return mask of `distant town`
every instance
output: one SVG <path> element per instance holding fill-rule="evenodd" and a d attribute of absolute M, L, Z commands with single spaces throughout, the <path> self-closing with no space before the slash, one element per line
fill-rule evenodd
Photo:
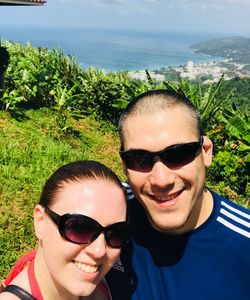
<path fill-rule="evenodd" d="M 191 60 L 186 63 L 186 65 L 164 67 L 158 70 L 148 70 L 151 77 L 157 81 L 170 80 L 176 80 L 180 78 L 191 80 L 199 81 L 205 84 L 209 84 L 218 81 L 224 73 L 224 79 L 229 80 L 236 77 L 242 78 L 246 77 L 250 77 L 250 38 L 234 37 L 225 38 L 207 41 L 189 46 L 197 53 L 201 53 L 209 55 L 223 57 L 221 60 L 199 64 L 196 64 Z M 128 73 L 131 78 L 143 80 L 148 79 L 145 70 L 142 71 L 130 72 Z"/>
<path fill-rule="evenodd" d="M 227 59 L 222 61 L 209 62 L 201 64 L 196 64 L 192 61 L 188 61 L 186 65 L 173 67 L 162 68 L 158 70 L 148 70 L 151 77 L 157 81 L 170 80 L 175 80 L 181 78 L 191 80 L 201 81 L 205 84 L 209 84 L 218 81 L 224 73 L 225 81 L 236 77 L 242 78 L 246 77 L 250 77 L 250 70 L 246 69 L 246 65 L 234 62 Z M 145 70 L 134 72 L 129 72 L 129 76 L 132 78 L 142 80 L 146 80 L 147 76 Z"/>

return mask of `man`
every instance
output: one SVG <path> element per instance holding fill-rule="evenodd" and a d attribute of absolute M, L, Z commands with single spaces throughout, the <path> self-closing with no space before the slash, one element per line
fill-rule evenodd
<path fill-rule="evenodd" d="M 126 249 L 108 277 L 113 299 L 160 300 L 172 299 L 177 300 L 235 300 L 250 299 L 250 238 L 249 225 L 250 214 L 248 210 L 222 197 L 205 187 L 205 178 L 206 168 L 210 166 L 212 159 L 212 141 L 207 137 L 202 135 L 201 121 L 198 112 L 189 100 L 183 95 L 163 90 L 156 90 L 147 92 L 139 96 L 130 103 L 121 117 L 119 125 L 121 144 L 120 155 L 122 159 L 124 171 L 129 180 L 125 185 L 128 194 L 129 218 L 133 226 L 134 236 L 132 245 Z"/>

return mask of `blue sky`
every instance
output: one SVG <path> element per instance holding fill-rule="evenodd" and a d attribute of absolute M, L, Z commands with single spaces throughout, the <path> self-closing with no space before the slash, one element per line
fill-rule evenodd
<path fill-rule="evenodd" d="M 47 3 L 41 7 L 9 7 L 1 6 L 0 27 L 12 25 L 17 26 L 27 25 L 32 27 L 39 26 L 79 27 L 90 28 L 125 28 L 141 30 L 185 31 L 213 32 L 224 33 L 230 35 L 241 35 L 250 36 L 250 0 L 47 0 Z"/>

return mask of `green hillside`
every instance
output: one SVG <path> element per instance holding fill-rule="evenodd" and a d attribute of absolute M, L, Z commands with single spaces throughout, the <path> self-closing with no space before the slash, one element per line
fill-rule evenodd
<path fill-rule="evenodd" d="M 118 155 L 119 142 L 116 134 L 109 129 L 102 127 L 100 123 L 89 117 L 76 121 L 73 117 L 68 117 L 68 125 L 70 129 L 67 133 L 62 134 L 58 125 L 59 113 L 46 108 L 36 110 L 30 110 L 20 113 L 0 112 L 0 166 L 1 170 L 0 175 L 1 184 L 0 189 L 0 268 L 0 278 L 4 277 L 8 272 L 10 267 L 20 255 L 35 246 L 35 240 L 33 232 L 33 228 L 32 217 L 34 205 L 38 202 L 40 193 L 45 180 L 51 175 L 53 171 L 63 164 L 72 161 L 82 159 L 93 159 L 102 162 L 111 167 L 122 177 L 122 172 Z"/>
<path fill-rule="evenodd" d="M 208 55 L 226 58 L 231 59 L 236 62 L 244 64 L 250 64 L 250 38 L 242 37 L 227 37 L 225 38 L 215 39 L 193 44 L 189 47 L 197 53 L 207 54 Z"/>

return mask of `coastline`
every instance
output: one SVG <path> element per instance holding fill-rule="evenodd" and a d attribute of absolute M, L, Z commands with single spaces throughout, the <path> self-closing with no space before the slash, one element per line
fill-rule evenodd
<path fill-rule="evenodd" d="M 236 77 L 242 78 L 246 77 L 250 77 L 250 69 L 246 68 L 247 64 L 242 64 L 235 62 L 231 59 L 223 59 L 221 60 L 216 60 L 211 62 L 201 63 L 196 64 L 190 60 L 185 65 L 175 66 L 170 66 L 166 68 L 162 68 L 154 70 L 148 70 L 151 78 L 157 81 L 172 80 L 179 78 L 191 80 L 197 80 L 202 81 L 203 84 L 210 84 L 219 81 L 223 74 L 225 80 L 229 80 Z M 141 70 L 139 71 L 129 71 L 128 74 L 130 78 L 134 79 L 143 80 L 147 80 L 147 76 L 145 70 Z"/>
<path fill-rule="evenodd" d="M 148 32 L 124 30 L 116 30 L 81 28 L 68 28 L 65 30 L 61 28 L 23 28 L 21 37 L 16 27 L 9 28 L 0 28 L 0 34 L 4 39 L 25 44 L 29 41 L 33 47 L 42 47 L 50 49 L 58 49 L 66 55 L 76 58 L 77 63 L 84 69 L 92 67 L 107 72 L 128 72 L 130 77 L 143 80 L 146 79 L 145 68 L 149 71 L 153 79 L 160 81 L 180 77 L 192 80 L 201 80 L 209 83 L 217 80 L 225 73 L 225 79 L 230 79 L 237 76 L 242 77 L 249 76 L 250 67 L 245 64 L 240 64 L 229 58 L 219 57 L 220 51 L 215 51 L 209 54 L 205 51 L 197 53 L 193 46 L 207 43 L 211 50 L 213 46 L 211 41 L 217 42 L 216 46 L 218 46 L 218 41 L 224 42 L 225 38 L 219 37 L 214 33 L 208 33 L 204 34 L 179 32 Z M 226 38 L 230 39 L 235 43 L 234 38 Z M 249 39 L 242 38 L 244 41 Z M 217 38 L 213 40 L 210 38 Z"/>
<path fill-rule="evenodd" d="M 84 68 L 92 67 L 108 71 L 132 71 L 148 69 L 152 70 L 159 69 L 163 67 L 185 65 L 189 59 L 197 63 L 203 63 L 217 59 L 203 54 L 198 54 L 190 49 L 190 44 L 211 38 L 213 34 L 204 34 L 176 32 L 145 32 L 126 30 L 113 30 L 78 28 L 68 28 L 65 30 L 62 28 L 18 28 L 0 28 L 0 36 L 4 39 L 25 44 L 29 41 L 33 47 L 44 47 L 50 49 L 57 48 L 67 55 L 74 56 L 79 64 Z M 19 34 L 21 29 L 22 35 Z"/>

